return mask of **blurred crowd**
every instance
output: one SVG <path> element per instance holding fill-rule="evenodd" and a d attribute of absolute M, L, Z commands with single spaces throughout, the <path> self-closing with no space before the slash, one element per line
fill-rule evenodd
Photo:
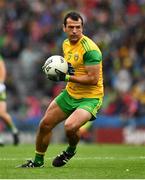
<path fill-rule="evenodd" d="M 53 97 L 55 97 L 65 85 L 64 83 L 55 83 L 46 79 L 41 68 L 44 62 L 49 56 L 57 54 L 62 54 L 61 43 L 65 39 L 65 35 L 62 30 L 62 21 L 65 13 L 72 10 L 80 12 L 84 19 L 85 23 L 84 33 L 93 39 L 98 45 L 102 51 L 103 55 L 105 95 L 101 113 L 109 116 L 116 115 L 122 116 L 123 118 L 140 117 L 145 116 L 145 0 L 66 0 L 0 0 L 0 53 L 5 60 L 7 67 L 7 79 L 6 83 L 8 94 L 9 111 L 18 118 L 22 119 L 41 116 L 44 110 Z"/>

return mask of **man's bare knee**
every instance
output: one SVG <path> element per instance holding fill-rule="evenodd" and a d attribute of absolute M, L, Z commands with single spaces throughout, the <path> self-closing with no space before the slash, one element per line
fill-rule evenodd
<path fill-rule="evenodd" d="M 39 125 L 39 128 L 40 132 L 50 132 L 52 129 L 53 128 L 51 123 L 50 123 L 46 121 L 44 120 L 46 119 L 42 119 L 42 120 Z"/>
<path fill-rule="evenodd" d="M 65 131 L 68 133 L 72 133 L 77 131 L 78 129 L 75 124 L 74 124 L 70 122 L 65 122 Z"/>

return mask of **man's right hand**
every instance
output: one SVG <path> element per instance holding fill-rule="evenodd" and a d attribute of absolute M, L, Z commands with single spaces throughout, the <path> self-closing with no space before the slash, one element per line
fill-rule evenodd
<path fill-rule="evenodd" d="M 74 69 L 71 64 L 72 63 L 68 63 L 68 74 L 70 75 L 74 75 L 75 70 Z"/>

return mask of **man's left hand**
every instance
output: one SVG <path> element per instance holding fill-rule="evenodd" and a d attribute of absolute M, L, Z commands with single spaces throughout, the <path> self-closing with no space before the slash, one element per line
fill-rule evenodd
<path fill-rule="evenodd" d="M 47 77 L 49 80 L 56 81 L 64 81 L 67 79 L 65 79 L 66 77 L 66 73 L 64 73 L 61 71 L 57 69 L 55 69 L 56 75 L 55 76 L 49 75 L 47 75 Z"/>

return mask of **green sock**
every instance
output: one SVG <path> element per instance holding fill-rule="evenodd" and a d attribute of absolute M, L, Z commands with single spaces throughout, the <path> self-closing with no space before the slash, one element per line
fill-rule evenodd
<path fill-rule="evenodd" d="M 43 165 L 44 163 L 44 155 L 43 155 L 36 153 L 35 156 L 34 163 L 38 164 L 39 165 Z"/>
<path fill-rule="evenodd" d="M 74 154 L 76 150 L 76 146 L 68 146 L 66 150 L 67 153 Z"/>

